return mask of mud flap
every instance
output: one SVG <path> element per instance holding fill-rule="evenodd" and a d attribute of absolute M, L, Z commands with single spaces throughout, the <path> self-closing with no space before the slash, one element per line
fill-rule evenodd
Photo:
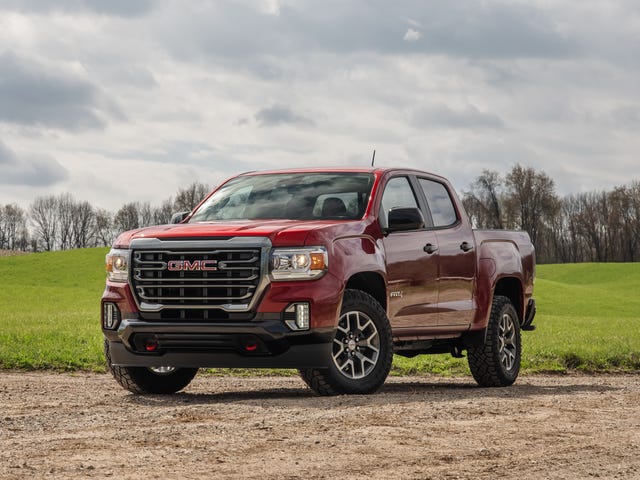
<path fill-rule="evenodd" d="M 536 329 L 536 326 L 532 325 L 532 323 L 535 317 L 537 309 L 536 308 L 536 304 L 534 299 L 530 299 L 528 303 L 525 316 L 525 320 L 521 326 L 521 330 L 528 331 L 532 331 Z"/>
<path fill-rule="evenodd" d="M 486 338 L 486 328 L 478 330 L 468 331 L 461 336 L 461 344 L 464 348 L 473 347 L 478 347 L 484 345 Z"/>

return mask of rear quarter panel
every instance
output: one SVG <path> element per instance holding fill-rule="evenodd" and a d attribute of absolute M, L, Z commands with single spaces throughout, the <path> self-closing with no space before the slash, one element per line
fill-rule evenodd
<path fill-rule="evenodd" d="M 533 296 L 533 286 L 535 274 L 535 254 L 533 246 L 527 233 L 520 231 L 488 230 L 474 230 L 478 254 L 478 263 L 477 312 L 474 320 L 471 329 L 484 328 L 487 324 L 496 285 L 502 278 L 514 278 L 520 283 L 521 289 L 520 299 L 516 308 L 521 319 L 524 318 L 525 310 L 528 300 Z"/>

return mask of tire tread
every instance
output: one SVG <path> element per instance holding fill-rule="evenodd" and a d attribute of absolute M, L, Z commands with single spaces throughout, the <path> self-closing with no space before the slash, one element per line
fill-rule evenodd
<path fill-rule="evenodd" d="M 109 343 L 105 338 L 104 345 L 104 351 L 108 369 L 116 381 L 125 389 L 135 394 L 172 394 L 186 387 L 196 375 L 198 370 L 197 368 L 180 368 L 168 375 L 158 375 L 153 373 L 144 367 L 127 367 L 113 366 L 109 347 Z"/>
<path fill-rule="evenodd" d="M 518 318 L 516 314 L 514 320 L 516 331 L 518 349 L 517 358 L 517 367 L 514 375 L 507 375 L 500 367 L 498 347 L 498 323 L 505 308 L 510 307 L 513 309 L 512 301 L 507 297 L 499 295 L 495 295 L 493 299 L 492 307 L 489 321 L 487 327 L 486 341 L 483 345 L 476 347 L 470 347 L 468 350 L 468 363 L 472 374 L 477 383 L 483 387 L 502 387 L 512 385 L 517 377 L 519 372 L 521 356 L 521 342 Z"/>

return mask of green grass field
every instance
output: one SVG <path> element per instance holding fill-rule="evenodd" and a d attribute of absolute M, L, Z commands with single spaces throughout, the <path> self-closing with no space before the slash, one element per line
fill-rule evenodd
<path fill-rule="evenodd" d="M 0 367 L 38 369 L 49 368 L 65 370 L 103 370 L 102 343 L 99 322 L 100 298 L 105 284 L 104 256 L 108 250 L 104 248 L 45 253 L 0 258 Z"/>
<path fill-rule="evenodd" d="M 43 253 L 12 257 L 0 257 L 0 368 L 104 371 L 101 334 L 99 326 L 99 301 L 104 285 L 104 255 L 108 249 L 88 249 L 64 252 Z M 530 372 L 579 370 L 594 372 L 640 370 L 640 263 L 632 264 L 598 264 L 540 265 L 534 293 L 538 304 L 537 331 L 523 333 L 523 371 Z M 413 359 L 395 358 L 393 374 L 415 374 L 436 373 L 448 375 L 469 373 L 465 359 L 454 359 L 447 355 L 424 355 Z M 249 372 L 232 371 L 235 375 Z"/>

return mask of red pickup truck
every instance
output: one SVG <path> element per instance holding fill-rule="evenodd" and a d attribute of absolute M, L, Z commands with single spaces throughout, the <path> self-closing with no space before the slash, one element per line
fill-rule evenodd
<path fill-rule="evenodd" d="M 535 272 L 534 249 L 526 232 L 474 231 L 449 181 L 439 176 L 410 169 L 353 168 L 345 169 L 311 169 L 244 173 L 223 183 L 192 211 L 176 215 L 175 223 L 121 233 L 107 256 L 107 279 L 102 301 L 102 324 L 108 368 L 122 387 L 136 393 L 173 393 L 187 386 L 200 367 L 295 368 L 315 392 L 325 395 L 375 392 L 384 382 L 391 367 L 393 354 L 411 357 L 421 354 L 446 353 L 459 357 L 466 351 L 471 372 L 480 386 L 508 386 L 516 380 L 521 364 L 521 330 L 531 330 L 536 308 L 532 297 Z"/>

